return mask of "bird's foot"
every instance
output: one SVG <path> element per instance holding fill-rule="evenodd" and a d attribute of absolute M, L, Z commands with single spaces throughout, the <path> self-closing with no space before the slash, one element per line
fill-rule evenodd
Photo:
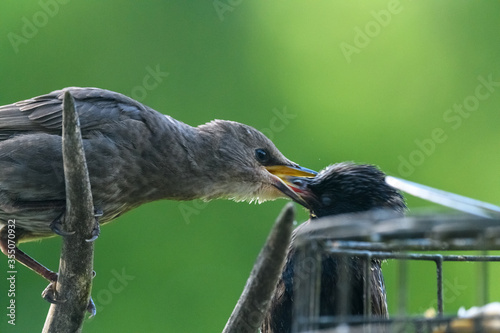
<path fill-rule="evenodd" d="M 52 231 L 58 235 L 63 236 L 68 236 L 72 235 L 76 232 L 75 231 L 67 232 L 69 231 L 62 230 L 62 218 L 63 214 L 50 223 L 50 227 Z M 100 233 L 100 227 L 98 219 L 100 217 L 103 215 L 103 211 L 98 209 L 97 208 L 94 212 L 95 222 L 94 226 L 91 232 L 91 237 L 88 239 L 86 239 L 87 242 L 91 242 L 95 241 L 98 237 Z"/>
<path fill-rule="evenodd" d="M 48 286 L 44 289 L 41 295 L 43 299 L 47 301 L 52 304 L 59 304 L 64 303 L 67 301 L 64 299 L 58 299 L 56 295 L 57 276 L 56 272 L 55 274 L 56 278 L 50 282 Z"/>
<path fill-rule="evenodd" d="M 101 217 L 103 215 L 103 211 L 99 209 L 95 209 L 94 211 L 95 223 L 93 229 L 91 233 L 91 237 L 88 239 L 85 240 L 88 242 L 92 242 L 96 240 L 99 236 L 100 232 L 99 217 Z"/>
<path fill-rule="evenodd" d="M 50 283 L 44 290 L 41 295 L 47 301 L 52 304 L 62 304 L 66 302 L 66 299 L 58 299 L 56 295 L 56 289 L 58 273 L 53 272 L 53 274 L 50 278 Z M 96 315 L 96 307 L 94 302 L 92 298 L 90 298 L 86 310 L 90 314 L 89 318 L 90 318 Z M 96 274 L 94 270 L 92 273 L 92 278 L 94 278 Z"/>
<path fill-rule="evenodd" d="M 63 215 L 62 213 L 60 216 L 51 222 L 50 227 L 51 230 L 58 235 L 63 236 L 69 236 L 74 234 L 76 232 L 74 231 L 70 232 L 62 230 L 62 221 L 61 219 Z"/>

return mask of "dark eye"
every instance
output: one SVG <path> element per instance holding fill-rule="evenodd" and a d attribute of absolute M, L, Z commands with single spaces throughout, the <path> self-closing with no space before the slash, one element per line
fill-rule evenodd
<path fill-rule="evenodd" d="M 262 164 L 266 164 L 268 163 L 270 159 L 270 155 L 268 151 L 264 149 L 260 148 L 255 150 L 255 156 L 258 162 Z"/>
<path fill-rule="evenodd" d="M 333 202 L 332 198 L 326 195 L 323 195 L 322 194 L 321 199 L 323 206 L 327 207 L 330 206 Z"/>

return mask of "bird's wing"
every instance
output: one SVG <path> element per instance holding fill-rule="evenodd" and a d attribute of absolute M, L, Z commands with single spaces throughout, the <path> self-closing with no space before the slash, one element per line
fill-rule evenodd
<path fill-rule="evenodd" d="M 388 311 L 387 298 L 384 279 L 381 267 L 381 262 L 378 260 L 373 260 L 372 263 L 370 278 L 371 280 L 371 297 L 372 305 L 371 303 L 372 314 L 381 317 L 388 318 Z"/>
<path fill-rule="evenodd" d="M 396 177 L 387 176 L 385 180 L 391 186 L 398 189 L 420 198 L 454 209 L 478 216 L 488 218 L 500 218 L 500 207 L 495 205 L 463 196 L 453 193 L 444 191 Z"/>
<path fill-rule="evenodd" d="M 143 121 L 141 114 L 147 107 L 138 102 L 119 93 L 97 88 L 84 88 L 70 87 L 26 100 L 0 107 L 0 141 L 5 140 L 14 135 L 32 132 L 56 134 L 60 134 L 62 127 L 62 100 L 65 91 L 70 91 L 75 100 L 75 106 L 79 116 L 81 130 L 83 134 L 105 124 L 119 121 L 125 119 L 133 119 Z"/>

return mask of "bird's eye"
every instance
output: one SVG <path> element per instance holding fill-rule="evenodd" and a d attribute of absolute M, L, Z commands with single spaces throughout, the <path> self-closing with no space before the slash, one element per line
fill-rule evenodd
<path fill-rule="evenodd" d="M 266 164 L 268 163 L 270 159 L 270 155 L 268 151 L 264 149 L 260 148 L 255 150 L 255 156 L 258 162 L 262 164 Z"/>
<path fill-rule="evenodd" d="M 327 207 L 331 205 L 333 203 L 332 198 L 326 195 L 322 195 L 321 198 L 321 199 L 323 206 Z"/>

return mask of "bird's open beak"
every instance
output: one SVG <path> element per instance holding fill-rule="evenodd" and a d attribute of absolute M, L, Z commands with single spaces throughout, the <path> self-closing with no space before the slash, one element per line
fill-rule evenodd
<path fill-rule="evenodd" d="M 305 200 L 299 195 L 300 192 L 297 188 L 297 191 L 293 190 L 296 188 L 290 180 L 297 177 L 302 177 L 311 178 L 316 176 L 317 172 L 309 169 L 298 166 L 288 165 L 276 165 L 272 166 L 266 166 L 267 171 L 274 175 L 277 180 L 274 185 L 276 188 L 296 202 L 309 209 L 309 206 Z"/>

